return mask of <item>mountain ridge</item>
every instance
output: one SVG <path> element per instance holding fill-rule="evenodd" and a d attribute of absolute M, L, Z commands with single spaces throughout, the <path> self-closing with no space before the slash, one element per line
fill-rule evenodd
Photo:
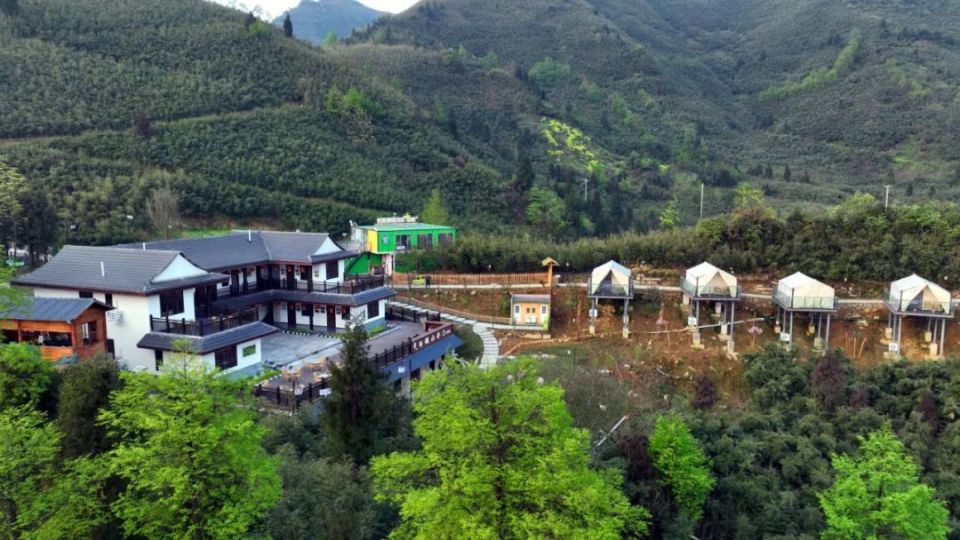
<path fill-rule="evenodd" d="M 281 27 L 286 16 L 290 16 L 293 27 L 294 36 L 316 44 L 322 43 L 332 31 L 339 38 L 347 37 L 356 29 L 364 27 L 381 17 L 389 14 L 366 6 L 354 0 L 302 0 L 299 4 L 282 15 L 275 18 L 273 24 Z"/>

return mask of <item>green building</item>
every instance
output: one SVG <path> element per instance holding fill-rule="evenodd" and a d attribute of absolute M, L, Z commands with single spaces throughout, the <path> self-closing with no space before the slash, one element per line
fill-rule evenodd
<path fill-rule="evenodd" d="M 410 250 L 431 249 L 449 245 L 456 241 L 457 229 L 450 226 L 421 223 L 414 217 L 404 216 L 378 219 L 376 224 L 360 226 L 351 224 L 351 237 L 354 243 L 361 246 L 362 255 L 355 259 L 349 270 L 350 273 L 366 273 L 379 270 L 388 275 L 392 275 L 396 268 L 396 255 Z"/>

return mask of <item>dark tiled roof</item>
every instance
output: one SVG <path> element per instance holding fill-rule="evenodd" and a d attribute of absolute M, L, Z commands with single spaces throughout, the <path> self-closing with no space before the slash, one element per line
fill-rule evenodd
<path fill-rule="evenodd" d="M 258 232 L 250 233 L 249 238 L 247 233 L 234 232 L 230 234 L 207 238 L 175 239 L 122 245 L 122 247 L 134 249 L 161 250 L 170 250 L 180 252 L 197 265 L 209 271 L 231 268 L 248 264 L 265 263 L 269 261 L 269 256 L 262 237 Z"/>
<path fill-rule="evenodd" d="M 549 304 L 551 300 L 550 295 L 524 294 L 514 294 L 512 298 L 514 302 L 537 303 L 547 303 Z"/>
<path fill-rule="evenodd" d="M 271 261 L 290 262 L 302 262 L 307 264 L 311 262 L 310 257 L 319 250 L 328 238 L 328 233 L 306 233 L 290 232 L 262 231 L 261 234 Z"/>
<path fill-rule="evenodd" d="M 48 298 L 44 297 L 36 298 L 31 297 L 23 300 L 21 304 L 5 311 L 0 311 L 0 319 L 30 321 L 72 322 L 78 318 L 92 306 L 96 306 L 106 311 L 112 308 L 93 299 L 87 298 Z"/>
<path fill-rule="evenodd" d="M 319 263 L 335 261 L 352 257 L 358 256 L 360 252 L 354 251 L 342 251 L 340 252 L 330 253 L 319 255 L 312 255 L 310 258 L 312 263 Z"/>
<path fill-rule="evenodd" d="M 259 231 L 234 231 L 224 235 L 210 237 L 163 240 L 143 243 L 123 244 L 123 248 L 155 250 L 170 250 L 182 252 L 186 257 L 199 266 L 209 271 L 223 270 L 237 267 L 275 262 L 286 262 L 311 264 L 311 256 L 318 251 L 329 236 L 325 233 L 310 233 Z"/>
<path fill-rule="evenodd" d="M 146 334 L 138 343 L 139 348 L 171 351 L 175 350 L 175 342 L 179 340 L 185 340 L 191 343 L 193 351 L 197 354 L 206 354 L 227 347 L 271 335 L 280 330 L 263 322 L 257 322 L 203 337 L 192 337 L 174 334 L 159 333 L 155 332 Z"/>
<path fill-rule="evenodd" d="M 142 294 L 147 294 L 165 290 L 219 282 L 224 277 L 207 274 L 184 279 L 153 282 L 154 278 L 170 265 L 180 253 L 176 251 L 162 250 L 137 250 L 114 247 L 68 246 L 63 248 L 53 259 L 37 270 L 13 280 L 14 285 Z"/>

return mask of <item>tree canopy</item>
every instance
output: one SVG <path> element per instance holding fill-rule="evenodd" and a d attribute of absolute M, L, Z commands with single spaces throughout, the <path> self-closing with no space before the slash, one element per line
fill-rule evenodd
<path fill-rule="evenodd" d="M 402 522 L 391 538 L 484 538 L 575 537 L 612 539 L 641 534 L 646 530 L 646 510 L 630 505 L 619 489 L 622 478 L 614 469 L 594 470 L 589 465 L 589 434 L 574 427 L 559 385 L 543 383 L 531 361 L 521 360 L 484 371 L 475 366 L 453 367 L 425 375 L 414 393 L 415 429 L 422 442 L 422 450 L 396 453 L 374 458 L 372 467 L 378 500 L 398 503 Z"/>

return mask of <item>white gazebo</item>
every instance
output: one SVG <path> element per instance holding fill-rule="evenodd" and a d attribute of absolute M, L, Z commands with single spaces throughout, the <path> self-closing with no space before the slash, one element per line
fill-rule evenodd
<path fill-rule="evenodd" d="M 688 322 L 693 331 L 693 337 L 694 347 L 701 347 L 700 322 L 700 310 L 702 301 L 713 305 L 721 321 L 720 325 L 721 335 L 726 336 L 728 350 L 733 351 L 734 346 L 733 335 L 735 320 L 735 305 L 740 299 L 740 294 L 737 278 L 731 274 L 722 270 L 706 261 L 687 270 L 681 284 L 684 306 L 692 306 L 692 313 Z"/>
<path fill-rule="evenodd" d="M 631 270 L 612 260 L 592 270 L 588 284 L 587 295 L 591 300 L 590 319 L 590 333 L 594 334 L 596 330 L 596 321 L 598 313 L 598 300 L 603 299 L 624 300 L 623 315 L 623 334 L 626 338 L 629 334 L 629 303 L 634 293 L 634 282 Z"/>
<path fill-rule="evenodd" d="M 777 307 L 777 326 L 781 329 L 780 340 L 788 347 L 792 346 L 794 317 L 796 313 L 805 313 L 809 317 L 811 333 L 815 333 L 815 346 L 825 352 L 829 346 L 830 327 L 832 314 L 837 311 L 837 301 L 834 288 L 800 272 L 797 272 L 779 281 L 773 292 L 773 300 Z"/>
<path fill-rule="evenodd" d="M 902 336 L 903 317 L 925 318 L 927 322 L 927 330 L 924 337 L 929 344 L 931 357 L 940 357 L 943 353 L 947 319 L 953 318 L 953 308 L 951 294 L 942 287 L 913 273 L 914 275 L 892 282 L 884 303 L 889 311 L 887 336 L 890 341 L 889 352 L 900 355 Z"/>

